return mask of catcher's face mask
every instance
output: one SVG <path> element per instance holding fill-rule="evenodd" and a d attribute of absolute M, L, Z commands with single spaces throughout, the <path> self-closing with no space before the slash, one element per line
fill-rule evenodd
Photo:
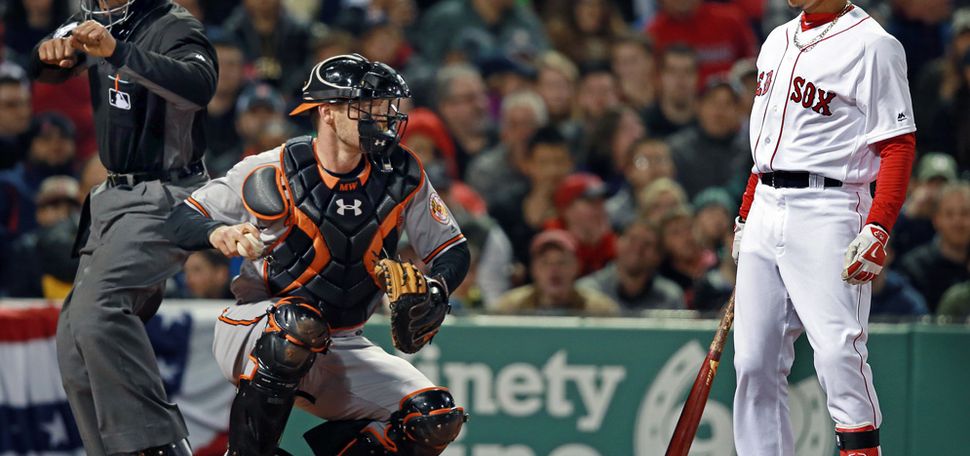
<path fill-rule="evenodd" d="M 81 0 L 80 5 L 81 10 L 84 14 L 86 19 L 94 20 L 104 25 L 109 30 L 114 26 L 121 24 L 130 18 L 133 11 L 131 7 L 136 0 Z"/>
<path fill-rule="evenodd" d="M 373 99 L 369 100 L 358 100 L 348 104 L 348 118 L 358 121 L 358 131 L 360 139 L 360 147 L 363 153 L 384 172 L 391 172 L 390 154 L 394 146 L 398 143 L 407 123 L 407 115 L 399 111 L 400 99 Z"/>

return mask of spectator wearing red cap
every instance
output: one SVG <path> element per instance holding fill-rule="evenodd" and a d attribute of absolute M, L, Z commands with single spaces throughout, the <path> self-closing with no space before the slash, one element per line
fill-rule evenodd
<path fill-rule="evenodd" d="M 529 251 L 532 258 L 530 270 L 534 283 L 513 289 L 500 297 L 495 309 L 501 313 L 576 314 L 607 316 L 619 314 L 619 306 L 604 294 L 591 289 L 576 287 L 576 280 L 580 275 L 580 265 L 577 255 L 577 245 L 571 234 L 562 230 L 548 230 L 539 234 L 532 240 Z"/>
<path fill-rule="evenodd" d="M 565 178 L 556 189 L 554 199 L 558 217 L 547 224 L 547 229 L 562 229 L 570 233 L 577 241 L 577 254 L 583 275 L 599 270 L 616 256 L 616 235 L 611 229 L 608 215 L 605 206 L 606 186 L 599 177 L 588 173 L 575 173 Z"/>

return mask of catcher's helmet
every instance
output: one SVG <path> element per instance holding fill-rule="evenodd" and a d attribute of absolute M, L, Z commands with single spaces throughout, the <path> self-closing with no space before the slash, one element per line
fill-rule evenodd
<path fill-rule="evenodd" d="M 361 149 L 379 170 L 386 172 L 391 170 L 389 155 L 399 141 L 407 122 L 407 115 L 399 111 L 400 100 L 411 96 L 409 87 L 397 71 L 382 62 L 372 62 L 358 54 L 334 56 L 319 63 L 312 69 L 303 89 L 302 102 L 290 115 L 297 115 L 327 103 L 348 103 L 348 117 L 357 121 Z M 386 106 L 375 104 L 376 100 L 389 100 Z"/>

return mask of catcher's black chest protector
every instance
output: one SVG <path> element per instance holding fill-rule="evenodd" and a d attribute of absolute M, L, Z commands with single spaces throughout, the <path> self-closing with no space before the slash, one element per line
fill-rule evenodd
<path fill-rule="evenodd" d="M 372 311 L 368 306 L 380 292 L 372 275 L 374 266 L 381 257 L 394 257 L 407 204 L 423 183 L 421 167 L 410 153 L 399 148 L 392 154 L 393 172 L 387 173 L 371 172 L 369 165 L 363 172 L 338 178 L 323 170 L 316 157 L 312 137 L 300 137 L 288 141 L 281 152 L 281 165 L 288 187 L 289 229 L 280 242 L 273 246 L 264 272 L 271 292 L 275 295 L 298 295 L 317 303 L 332 328 L 353 326 L 364 323 Z"/>

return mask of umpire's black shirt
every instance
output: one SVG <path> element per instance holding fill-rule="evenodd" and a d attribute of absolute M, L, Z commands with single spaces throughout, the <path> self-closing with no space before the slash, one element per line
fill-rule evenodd
<path fill-rule="evenodd" d="M 41 62 L 36 46 L 33 52 L 29 71 L 32 78 L 42 82 L 57 83 L 83 71 L 87 66 L 100 158 L 106 168 L 116 173 L 154 172 L 181 168 L 200 160 L 206 147 L 204 132 L 205 108 L 215 92 L 218 72 L 214 50 L 205 35 L 201 24 L 183 8 L 166 0 L 138 0 L 130 7 L 138 10 L 123 25 L 112 27 L 111 32 L 117 40 L 116 50 L 110 58 L 96 58 L 78 52 L 78 63 L 74 68 L 64 69 Z M 83 21 L 83 16 L 77 15 L 67 22 Z"/>

